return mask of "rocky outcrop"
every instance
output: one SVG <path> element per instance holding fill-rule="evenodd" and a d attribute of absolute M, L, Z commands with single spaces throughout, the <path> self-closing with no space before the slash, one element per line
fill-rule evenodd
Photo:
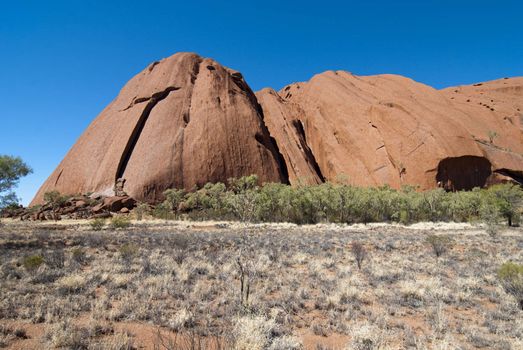
<path fill-rule="evenodd" d="M 390 185 L 397 188 L 405 184 L 416 185 L 423 189 L 439 186 L 452 190 L 482 186 L 499 181 L 521 182 L 523 178 L 523 77 L 437 90 L 404 77 L 393 75 L 358 76 L 342 71 L 330 71 L 314 76 L 310 81 L 288 85 L 278 92 L 268 88 L 253 94 L 240 73 L 222 66 L 213 60 L 190 53 L 180 53 L 152 64 L 128 82 L 117 97 L 91 124 L 37 193 L 32 204 L 42 204 L 44 192 L 56 190 L 64 194 L 92 193 L 107 196 L 127 194 L 138 201 L 161 201 L 164 189 L 172 187 L 190 189 L 208 182 L 225 182 L 229 178 L 256 173 L 262 182 L 317 183 L 340 180 L 362 186 Z"/>
<path fill-rule="evenodd" d="M 263 108 L 264 114 L 266 115 L 265 122 L 271 134 L 278 138 L 276 142 L 285 162 L 290 182 L 294 184 L 299 182 L 311 184 L 319 184 L 325 180 L 318 165 L 317 161 L 308 144 L 302 123 L 299 118 L 303 116 L 303 111 L 300 106 L 289 102 L 285 102 L 273 89 L 265 89 L 257 94 L 258 99 Z"/>
<path fill-rule="evenodd" d="M 126 214 L 130 212 L 136 205 L 136 201 L 127 195 L 121 196 L 103 197 L 93 198 L 85 196 L 76 196 L 53 202 L 47 202 L 40 206 L 34 206 L 30 208 L 19 207 L 15 208 L 8 207 L 0 211 L 0 218 L 18 218 L 25 221 L 38 221 L 70 219 L 80 219 L 103 218 L 112 217 L 113 213 Z"/>
<path fill-rule="evenodd" d="M 91 208 L 91 211 L 96 214 L 104 212 L 120 212 L 125 208 L 124 212 L 127 213 L 136 206 L 136 202 L 133 198 L 123 195 L 125 196 L 120 196 L 108 197 L 104 198 L 102 202 Z"/>
<path fill-rule="evenodd" d="M 341 177 L 353 185 L 372 186 L 387 184 L 397 188 L 405 184 L 420 186 L 422 190 L 440 186 L 450 190 L 467 189 L 495 182 L 501 169 L 512 169 L 512 175 L 523 169 L 522 115 L 523 101 L 523 78 L 506 79 L 470 86 L 451 88 L 440 91 L 401 76 L 385 75 L 363 77 L 340 71 L 330 71 L 314 76 L 309 82 L 290 84 L 277 93 L 267 89 L 257 92 L 271 135 L 284 150 L 294 148 L 290 169 L 300 160 L 309 158 L 296 156 L 302 142 L 296 140 L 296 131 L 287 125 L 301 125 L 306 143 L 319 167 L 319 171 L 312 171 L 303 166 L 298 167 L 300 173 L 311 178 L 315 173 L 332 182 Z M 513 181 L 519 181 L 518 176 L 512 176 Z"/>
<path fill-rule="evenodd" d="M 42 203 L 44 193 L 53 190 L 69 194 L 93 192 L 104 195 L 113 195 L 116 179 L 125 178 L 125 192 L 137 200 L 150 201 L 161 199 L 162 193 L 166 188 L 181 187 L 189 188 L 209 182 L 226 181 L 228 178 L 257 173 L 261 181 L 288 181 L 281 157 L 271 139 L 263 122 L 262 115 L 254 95 L 239 73 L 224 67 L 212 60 L 189 53 L 181 53 L 152 64 L 128 82 L 117 97 L 90 125 L 38 192 L 31 204 Z"/>

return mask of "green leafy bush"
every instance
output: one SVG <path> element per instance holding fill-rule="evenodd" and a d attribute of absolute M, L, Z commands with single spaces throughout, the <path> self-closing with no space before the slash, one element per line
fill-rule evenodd
<path fill-rule="evenodd" d="M 55 191 L 44 192 L 44 200 L 47 204 L 51 204 L 54 207 L 59 207 L 63 205 L 69 198 L 69 196 L 62 195 L 60 192 L 55 190 Z"/>
<path fill-rule="evenodd" d="M 124 260 L 128 262 L 132 261 L 133 258 L 137 256 L 139 251 L 139 247 L 137 245 L 129 243 L 130 244 L 125 244 L 120 247 L 119 250 L 120 257 Z"/>
<path fill-rule="evenodd" d="M 448 221 L 463 222 L 484 221 L 493 229 L 501 218 L 507 219 L 509 224 L 513 224 L 519 216 L 523 202 L 523 190 L 518 186 L 507 184 L 500 184 L 487 189 L 476 188 L 470 191 L 447 192 L 440 188 L 427 191 L 420 191 L 412 186 L 405 186 L 398 190 L 389 186 L 373 187 L 355 187 L 342 182 L 329 182 L 317 185 L 309 185 L 301 184 L 294 186 L 277 183 L 268 183 L 260 185 L 257 177 L 253 175 L 236 179 L 229 179 L 227 185 L 222 183 L 210 183 L 188 192 L 174 189 L 165 191 L 165 201 L 156 206 L 152 216 L 168 219 L 177 217 L 182 213 L 187 213 L 191 219 L 230 219 L 253 222 L 291 222 L 299 224 L 312 224 L 322 222 L 346 223 L 393 222 L 408 224 L 423 221 Z"/>
<path fill-rule="evenodd" d="M 111 218 L 110 224 L 110 228 L 113 229 L 123 229 L 127 228 L 131 226 L 131 222 L 130 221 L 127 217 L 121 216 L 113 216 L 115 217 Z"/>
<path fill-rule="evenodd" d="M 506 292 L 514 296 L 518 303 L 520 308 L 523 310 L 523 265 L 510 262 L 506 262 L 498 270 L 497 274 L 500 281 Z"/>
<path fill-rule="evenodd" d="M 176 219 L 176 215 L 174 211 L 170 207 L 168 204 L 164 203 L 160 203 L 152 210 L 151 215 L 155 218 L 166 220 L 172 220 Z"/>
<path fill-rule="evenodd" d="M 107 221 L 103 218 L 97 218 L 93 220 L 89 223 L 89 224 L 92 230 L 97 231 L 98 231 L 102 230 L 105 225 L 105 221 Z"/>
<path fill-rule="evenodd" d="M 39 255 L 30 255 L 32 256 L 28 256 L 23 259 L 23 265 L 25 269 L 29 272 L 33 272 L 37 270 L 44 262 L 44 260 L 43 256 Z"/>
<path fill-rule="evenodd" d="M 509 226 L 512 226 L 513 222 L 515 221 L 519 222 L 520 210 L 523 199 L 523 192 L 520 186 L 512 184 L 498 184 L 491 187 L 487 191 L 487 193 L 492 199 L 501 216 L 506 219 Z"/>
<path fill-rule="evenodd" d="M 151 210 L 150 206 L 146 203 L 140 203 L 134 208 L 133 212 L 135 216 L 136 220 L 140 221 L 143 219 L 144 215 L 150 214 Z"/>
<path fill-rule="evenodd" d="M 165 206 L 171 210 L 178 210 L 179 205 L 183 202 L 187 193 L 185 190 L 181 189 L 168 189 L 163 193 L 165 197 L 165 201 L 163 203 Z"/>
<path fill-rule="evenodd" d="M 229 179 L 229 186 L 230 190 L 225 193 L 224 196 L 225 209 L 232 213 L 238 219 L 243 222 L 255 221 L 256 219 L 258 208 L 258 203 L 259 189 L 257 186 L 258 177 L 254 175 L 243 177 L 239 179 Z"/>
<path fill-rule="evenodd" d="M 13 190 L 18 185 L 20 178 L 32 173 L 32 169 L 28 165 L 24 163 L 22 159 L 18 157 L 14 157 L 6 155 L 0 155 L 0 209 L 12 205 L 18 204 L 18 198 L 16 194 Z"/>

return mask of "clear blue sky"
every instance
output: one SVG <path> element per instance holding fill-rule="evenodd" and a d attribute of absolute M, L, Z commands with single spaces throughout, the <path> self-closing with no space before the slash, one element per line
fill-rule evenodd
<path fill-rule="evenodd" d="M 1 104 L 0 153 L 20 156 L 33 167 L 35 173 L 21 182 L 18 192 L 24 203 L 28 203 L 40 185 L 54 169 L 82 132 L 95 117 L 117 94 L 125 82 L 151 62 L 180 51 L 192 51 L 217 60 L 222 64 L 241 71 L 254 90 L 270 86 L 278 89 L 290 82 L 308 80 L 312 75 L 330 69 L 343 69 L 362 75 L 385 73 L 401 74 L 438 88 L 523 74 L 523 6 L 521 0 L 503 1 L 468 0 L 400 1 L 212 1 L 79 1 L 20 1 L 2 1 L 0 12 L 0 100 Z"/>

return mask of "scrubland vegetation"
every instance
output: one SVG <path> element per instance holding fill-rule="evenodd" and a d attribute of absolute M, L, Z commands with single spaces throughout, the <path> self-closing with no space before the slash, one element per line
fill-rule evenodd
<path fill-rule="evenodd" d="M 347 185 L 342 183 L 328 183 L 310 186 L 305 185 L 292 187 L 287 185 L 271 183 L 258 186 L 256 176 L 249 176 L 238 179 L 231 179 L 227 185 L 221 183 L 207 184 L 200 189 L 188 192 L 177 189 L 172 189 L 165 192 L 166 200 L 149 211 L 153 216 L 166 219 L 185 217 L 192 219 L 226 219 L 255 222 L 290 222 L 298 224 L 311 224 L 324 222 L 346 223 L 395 222 L 406 224 L 425 221 L 484 222 L 492 228 L 503 221 L 511 225 L 519 223 L 521 205 L 523 201 L 523 191 L 520 186 L 509 184 L 499 184 L 486 189 L 477 188 L 471 191 L 449 192 L 439 189 L 421 192 L 410 186 L 406 186 L 398 191 L 387 186 L 366 188 Z M 149 210 L 143 204 L 139 209 L 141 215 Z"/>
<path fill-rule="evenodd" d="M 164 221 L 134 221 L 118 227 L 109 221 L 95 231 L 87 224 L 51 230 L 40 224 L 6 222 L 0 232 L 0 346 L 27 349 L 57 348 L 68 349 L 347 349 L 523 349 L 523 313 L 522 309 L 523 271 L 523 237 L 519 228 L 501 229 L 496 236 L 490 236 L 481 228 L 463 224 L 398 226 L 378 224 L 348 226 L 329 224 L 322 225 L 203 223 Z"/>
<path fill-rule="evenodd" d="M 154 206 L 140 202 L 130 214 L 117 214 L 111 218 L 55 224 L 5 220 L 0 230 L 0 347 L 20 349 L 265 349 L 276 350 L 315 349 L 523 349 L 523 236 L 519 224 L 523 192 L 518 186 L 507 184 L 453 194 L 439 189 L 420 193 L 413 188 L 359 188 L 339 183 L 292 187 L 280 184 L 257 185 L 256 177 L 250 176 L 220 184 L 208 184 L 194 191 L 166 190 L 165 201 Z M 58 205 L 68 199 L 58 193 L 46 194 L 46 201 Z M 449 222 L 445 224 L 414 223 L 426 221 Z"/>

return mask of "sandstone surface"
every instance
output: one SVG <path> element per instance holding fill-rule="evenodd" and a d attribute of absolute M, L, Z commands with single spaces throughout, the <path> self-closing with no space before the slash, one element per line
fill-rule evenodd
<path fill-rule="evenodd" d="M 502 181 L 523 182 L 523 78 L 511 78 L 438 90 L 404 77 L 395 75 L 357 76 L 344 71 L 328 71 L 315 76 L 307 82 L 293 83 L 278 91 L 268 88 L 254 94 L 240 73 L 192 53 L 179 53 L 150 65 L 127 83 L 113 102 L 108 105 L 86 130 L 40 189 L 31 204 L 42 204 L 44 192 L 56 190 L 64 194 L 91 194 L 110 197 L 124 193 L 139 201 L 155 202 L 162 199 L 162 191 L 172 187 L 190 189 L 208 182 L 226 182 L 228 178 L 257 174 L 261 182 L 312 183 L 341 180 L 358 186 L 377 186 L 387 184 L 395 188 L 409 184 L 424 189 L 443 187 L 449 190 L 468 189 Z"/>

